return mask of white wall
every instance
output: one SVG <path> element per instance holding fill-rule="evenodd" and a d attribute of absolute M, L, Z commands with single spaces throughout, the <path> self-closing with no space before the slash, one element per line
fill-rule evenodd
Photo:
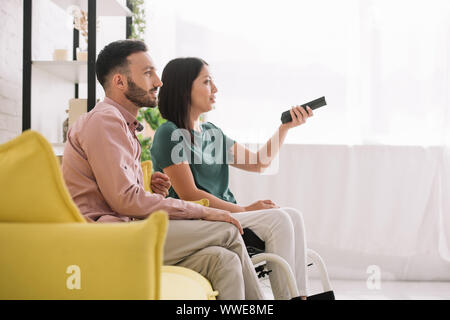
<path fill-rule="evenodd" d="M 0 103 L 0 143 L 6 142 L 21 132 L 21 96 L 22 62 L 22 21 L 23 1 L 19 0 L 2 1 L 0 8 Z"/>

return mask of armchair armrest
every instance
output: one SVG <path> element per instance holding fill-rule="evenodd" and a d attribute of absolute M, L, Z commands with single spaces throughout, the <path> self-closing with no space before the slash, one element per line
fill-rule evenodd
<path fill-rule="evenodd" d="M 163 248 L 167 227 L 167 214 L 160 211 L 152 213 L 148 219 L 129 223 L 112 223 L 98 224 L 76 223 L 0 223 L 0 299 L 160 299 L 161 268 L 163 260 Z"/>

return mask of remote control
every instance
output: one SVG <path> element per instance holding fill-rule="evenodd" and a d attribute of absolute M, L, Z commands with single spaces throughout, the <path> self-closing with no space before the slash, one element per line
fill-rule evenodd
<path fill-rule="evenodd" d="M 326 105 L 327 104 L 324 96 L 308 103 L 301 105 L 306 111 L 306 106 L 308 106 L 313 110 L 314 110 L 321 107 Z M 292 118 L 290 114 L 290 110 L 283 112 L 281 118 L 282 124 L 287 123 L 292 121 Z"/>

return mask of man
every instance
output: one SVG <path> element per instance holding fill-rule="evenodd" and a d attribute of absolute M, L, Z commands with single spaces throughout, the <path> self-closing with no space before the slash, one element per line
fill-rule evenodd
<path fill-rule="evenodd" d="M 155 107 L 157 103 L 157 89 L 163 85 L 157 74 L 144 42 L 132 40 L 121 40 L 107 45 L 99 54 L 96 64 L 97 78 L 105 91 L 105 100 L 97 104 L 94 109 L 83 115 L 69 128 L 62 166 L 64 178 L 72 198 L 84 216 L 91 222 L 126 222 L 138 219 L 144 219 L 155 210 L 163 210 L 167 212 L 170 220 L 164 251 L 164 264 L 184 266 L 200 273 L 210 280 L 215 290 L 219 291 L 218 299 L 263 299 L 263 294 L 259 286 L 257 277 L 241 236 L 242 228 L 238 221 L 227 211 L 204 207 L 200 205 L 166 197 L 170 183 L 168 177 L 161 173 L 155 173 L 152 178 L 151 187 L 156 193 L 145 192 L 143 184 L 143 175 L 140 164 L 141 148 L 135 132 L 141 126 L 136 119 L 139 109 L 145 107 Z"/>

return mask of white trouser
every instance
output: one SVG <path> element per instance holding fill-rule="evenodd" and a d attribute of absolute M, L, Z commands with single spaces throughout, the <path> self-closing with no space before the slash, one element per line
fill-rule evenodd
<path fill-rule="evenodd" d="M 302 214 L 297 210 L 293 208 L 280 208 L 237 213 L 232 214 L 241 224 L 243 228 L 249 228 L 260 238 L 265 242 L 266 252 L 276 254 L 285 259 L 293 271 L 299 293 L 302 296 L 307 296 L 307 290 L 306 241 L 306 236 Z M 272 271 L 269 275 L 270 281 L 275 300 L 291 299 L 288 288 L 287 278 L 281 267 L 273 263 L 268 262 L 267 267 Z"/>

